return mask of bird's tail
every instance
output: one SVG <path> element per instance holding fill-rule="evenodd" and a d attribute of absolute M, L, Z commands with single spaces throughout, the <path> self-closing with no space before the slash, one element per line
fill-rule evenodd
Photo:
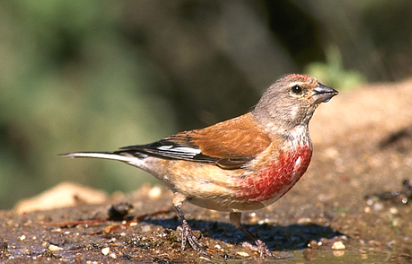
<path fill-rule="evenodd" d="M 96 158 L 105 159 L 116 160 L 128 163 L 129 164 L 140 167 L 140 164 L 145 155 L 140 153 L 136 153 L 136 152 L 132 154 L 130 152 L 124 151 L 118 150 L 120 151 L 104 152 L 79 152 L 69 153 L 59 154 L 59 156 L 67 157 L 72 158 Z"/>

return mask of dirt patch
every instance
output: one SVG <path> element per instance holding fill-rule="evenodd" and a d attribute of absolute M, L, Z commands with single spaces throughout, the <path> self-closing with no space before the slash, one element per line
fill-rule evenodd
<path fill-rule="evenodd" d="M 410 199 L 410 182 L 412 178 L 412 81 L 389 85 L 376 85 L 342 93 L 326 105 L 320 106 L 311 123 L 311 132 L 315 150 L 311 165 L 302 180 L 281 200 L 265 209 L 254 213 L 244 214 L 243 220 L 250 230 L 260 236 L 270 248 L 286 258 L 275 263 L 292 263 L 296 261 L 315 260 L 326 264 L 332 261 L 381 262 L 412 263 L 412 207 Z M 256 253 L 240 244 L 248 238 L 229 223 L 227 214 L 208 210 L 189 205 L 185 207 L 186 217 L 193 229 L 202 231 L 198 235 L 212 257 L 208 259 L 188 248 L 183 253 L 180 249 L 180 232 L 175 230 L 179 223 L 175 213 L 171 208 L 171 194 L 168 190 L 145 187 L 129 195 L 116 194 L 100 205 L 89 205 L 82 202 L 72 207 L 22 214 L 11 211 L 0 211 L 0 259 L 2 263 L 58 263 L 62 262 L 79 263 L 93 262 L 104 263 L 184 263 L 215 262 L 240 263 L 245 260 L 249 262 L 261 262 Z M 110 206 L 123 202 L 133 205 L 133 212 L 125 210 L 128 221 L 106 220 Z M 95 222 L 72 222 L 86 219 L 103 219 Z M 154 212 L 159 212 L 154 215 L 141 215 Z"/>

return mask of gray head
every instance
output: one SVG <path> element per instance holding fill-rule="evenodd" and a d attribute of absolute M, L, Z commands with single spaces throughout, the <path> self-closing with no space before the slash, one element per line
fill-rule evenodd
<path fill-rule="evenodd" d="M 278 80 L 267 89 L 256 106 L 252 113 L 258 122 L 262 125 L 265 130 L 271 131 L 275 128 L 282 131 L 277 131 L 280 133 L 288 131 L 300 125 L 307 126 L 315 110 L 320 103 L 329 101 L 334 96 L 338 94 L 337 91 L 320 83 L 317 79 L 304 75 L 292 74 Z"/>

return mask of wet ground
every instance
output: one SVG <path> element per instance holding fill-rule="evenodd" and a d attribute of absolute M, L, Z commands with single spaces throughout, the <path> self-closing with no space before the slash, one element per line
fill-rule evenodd
<path fill-rule="evenodd" d="M 186 217 L 201 241 L 207 248 L 210 258 L 200 255 L 189 248 L 182 253 L 180 247 L 180 232 L 175 230 L 179 223 L 175 213 L 171 207 L 171 193 L 165 189 L 146 187 L 127 195 L 115 194 L 100 205 L 89 205 L 81 201 L 73 207 L 21 214 L 14 211 L 0 211 L 0 263 L 7 263 L 187 263 L 307 263 L 412 263 L 412 203 L 411 199 L 412 163 L 412 81 L 391 85 L 378 85 L 342 93 L 327 104 L 319 106 L 311 125 L 311 134 L 314 142 L 315 152 L 309 169 L 300 182 L 281 200 L 263 210 L 243 215 L 243 221 L 249 229 L 267 243 L 270 249 L 283 257 L 277 260 L 263 260 L 252 250 L 240 245 L 249 239 L 230 224 L 228 214 L 204 209 L 190 205 L 185 206 Z M 132 210 L 123 204 L 126 214 L 126 220 L 115 220 L 116 214 L 108 208 L 124 202 L 133 206 Z"/>

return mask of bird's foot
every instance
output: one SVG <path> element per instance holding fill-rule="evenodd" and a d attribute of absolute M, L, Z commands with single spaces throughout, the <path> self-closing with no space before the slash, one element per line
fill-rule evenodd
<path fill-rule="evenodd" d="M 178 229 L 181 229 L 182 235 L 182 242 L 181 247 L 182 251 L 184 251 L 186 247 L 186 243 L 189 242 L 190 246 L 196 251 L 205 255 L 210 258 L 210 256 L 205 250 L 203 245 L 193 233 L 193 232 L 186 220 L 182 220 L 182 226 L 179 226 Z"/>
<path fill-rule="evenodd" d="M 261 257 L 268 257 L 277 258 L 279 259 L 283 257 L 273 253 L 272 253 L 264 242 L 260 240 L 256 240 L 255 243 L 257 245 L 253 245 L 247 242 L 243 242 L 242 245 L 244 247 L 250 248 L 252 250 L 259 252 Z"/>

